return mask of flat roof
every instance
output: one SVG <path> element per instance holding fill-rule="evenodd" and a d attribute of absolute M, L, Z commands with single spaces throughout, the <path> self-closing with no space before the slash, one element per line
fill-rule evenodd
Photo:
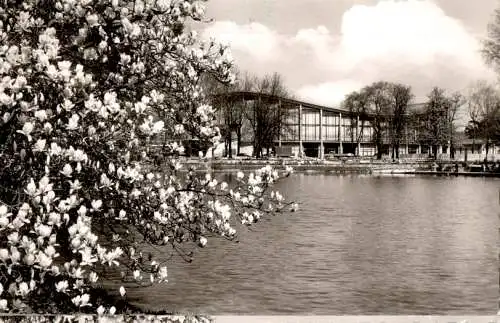
<path fill-rule="evenodd" d="M 341 107 L 330 107 L 311 103 L 303 101 L 290 98 L 287 98 L 269 94 L 250 91 L 233 91 L 235 92 L 221 93 L 213 96 L 220 96 L 229 97 L 236 100 L 237 99 L 250 100 L 259 98 L 277 102 L 280 101 L 283 103 L 293 105 L 300 105 L 304 108 L 329 111 L 339 113 L 350 113 L 350 111 Z M 426 103 L 412 103 L 407 106 L 411 109 L 417 109 L 423 107 Z"/>
<path fill-rule="evenodd" d="M 294 99 L 282 97 L 265 93 L 254 92 L 250 91 L 236 91 L 232 92 L 217 94 L 214 96 L 220 96 L 229 97 L 233 99 L 237 99 L 250 100 L 259 98 L 271 101 L 281 101 L 281 103 L 293 105 L 302 105 L 303 108 L 309 108 L 313 109 L 329 111 L 334 112 L 343 112 L 348 113 L 349 111 L 345 109 L 341 108 L 335 108 L 311 103 Z"/>

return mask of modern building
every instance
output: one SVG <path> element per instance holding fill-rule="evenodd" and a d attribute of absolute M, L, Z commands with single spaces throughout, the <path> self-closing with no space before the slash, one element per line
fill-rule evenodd
<path fill-rule="evenodd" d="M 378 153 L 373 138 L 373 130 L 371 124 L 370 115 L 362 117 L 354 115 L 347 110 L 340 107 L 333 108 L 288 98 L 284 98 L 256 92 L 239 91 L 222 94 L 227 103 L 238 104 L 251 111 L 254 101 L 264 103 L 270 108 L 277 108 L 286 110 L 281 136 L 273 139 L 274 150 L 277 154 L 283 156 L 301 156 L 314 157 L 322 159 L 331 154 L 338 155 L 352 154 L 358 156 L 374 156 Z M 433 147 L 424 136 L 427 125 L 423 111 L 425 103 L 413 103 L 408 106 L 408 110 L 417 113 L 412 113 L 413 119 L 409 118 L 404 127 L 403 133 L 399 141 L 399 158 L 426 158 L 432 154 Z M 448 141 L 444 141 L 435 147 L 437 159 L 450 159 L 450 148 L 454 146 L 454 160 L 470 161 L 479 160 L 500 160 L 500 145 L 490 144 L 487 153 L 485 143 L 480 139 L 473 140 L 466 138 L 463 133 L 454 133 L 453 138 L 453 145 Z M 240 133 L 242 134 L 239 150 L 248 155 L 252 155 L 253 151 L 252 139 L 253 131 L 251 122 L 244 120 Z M 391 143 L 386 132 L 382 141 L 382 155 L 388 158 L 391 148 Z M 212 153 L 216 155 L 224 155 L 224 143 Z M 234 133 L 232 144 L 233 155 L 236 155 L 237 140 Z M 247 110 L 247 117 L 253 114 Z M 221 125 L 224 119 L 220 115 Z"/>
<path fill-rule="evenodd" d="M 292 99 L 278 97 L 260 93 L 240 91 L 224 94 L 225 98 L 231 102 L 235 103 L 239 102 L 248 107 L 252 106 L 251 101 L 263 100 L 270 106 L 276 105 L 281 109 L 286 109 L 287 111 L 282 133 L 279 137 L 274 139 L 278 151 L 290 151 L 292 155 L 323 158 L 328 154 L 351 154 L 363 156 L 372 156 L 377 153 L 373 138 L 373 130 L 370 124 L 370 117 L 361 118 L 342 108 L 333 108 Z M 419 144 L 417 128 L 406 125 L 404 131 L 404 135 L 400 142 L 400 155 L 415 154 L 429 154 L 429 146 Z M 384 154 L 389 154 L 390 145 L 387 136 L 383 141 Z M 424 104 L 412 104 L 409 109 L 420 109 Z M 439 147 L 439 153 L 445 153 L 448 147 Z M 243 145 L 252 145 L 247 138 Z"/>

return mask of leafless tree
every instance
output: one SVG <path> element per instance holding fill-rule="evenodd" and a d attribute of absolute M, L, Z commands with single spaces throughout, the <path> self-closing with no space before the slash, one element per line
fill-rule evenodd
<path fill-rule="evenodd" d="M 236 131 L 237 139 L 237 155 L 241 154 L 240 153 L 240 149 L 242 144 L 242 133 L 244 124 L 248 109 L 246 102 L 241 100 L 235 103 L 235 125 L 234 130 Z M 258 80 L 255 76 L 251 76 L 248 72 L 245 72 L 243 76 L 239 75 L 236 80 L 238 86 L 238 90 L 241 91 L 248 92 L 253 90 Z"/>
<path fill-rule="evenodd" d="M 447 145 L 451 140 L 450 132 L 449 115 L 452 108 L 452 102 L 445 92 L 445 90 L 435 86 L 428 95 L 428 100 L 424 108 L 423 119 L 424 127 L 422 128 L 421 137 L 423 141 L 432 147 L 431 153 L 434 158 L 437 158 L 438 146 Z"/>
<path fill-rule="evenodd" d="M 257 100 L 253 101 L 253 106 L 247 110 L 247 117 L 253 129 L 253 145 L 254 156 L 258 158 L 263 157 L 263 149 L 267 149 L 267 153 L 273 146 L 275 141 L 286 129 L 285 121 L 291 112 L 287 109 L 285 109 L 281 103 L 281 98 L 289 98 L 290 95 L 284 84 L 282 77 L 275 72 L 274 74 L 265 76 L 257 81 L 254 88 L 254 92 L 257 92 Z"/>
<path fill-rule="evenodd" d="M 488 64 L 494 68 L 500 74 L 500 8 L 496 8 L 493 19 L 488 25 L 488 35 L 487 39 L 483 41 L 483 45 L 482 52 L 483 56 Z"/>
<path fill-rule="evenodd" d="M 240 72 L 236 71 L 236 79 L 234 83 L 230 84 L 226 83 L 222 83 L 208 75 L 204 81 L 206 91 L 211 95 L 213 107 L 217 110 L 221 135 L 224 139 L 226 156 L 232 158 L 232 152 L 233 132 L 236 132 L 237 140 L 237 154 L 240 154 L 241 138 L 241 131 L 243 124 L 245 113 L 245 104 L 240 100 L 234 98 L 231 94 L 238 91 L 249 91 L 255 82 L 253 78 L 246 74 L 243 77 Z"/>
<path fill-rule="evenodd" d="M 363 137 L 364 130 L 365 124 L 368 118 L 368 97 L 365 92 L 361 91 L 354 91 L 346 96 L 346 97 L 342 103 L 344 109 L 348 110 L 351 120 L 351 142 L 355 142 L 358 147 Z M 359 150 L 357 153 L 359 154 Z"/>
<path fill-rule="evenodd" d="M 392 158 L 399 159 L 399 150 L 404 131 L 408 121 L 408 105 L 413 97 L 410 86 L 396 83 L 390 83 L 385 85 L 388 86 L 388 91 L 390 102 L 388 127 L 392 150 Z"/>
<path fill-rule="evenodd" d="M 407 121 L 407 108 L 409 103 L 413 97 L 410 87 L 399 83 L 392 83 L 380 81 L 365 87 L 358 91 L 348 94 L 342 104 L 348 110 L 351 117 L 351 140 L 358 145 L 362 139 L 363 131 L 365 120 L 369 120 L 373 131 L 373 140 L 377 147 L 377 158 L 381 159 L 383 153 L 384 139 L 387 138 L 392 147 L 392 158 L 399 158 L 399 149 L 400 143 Z M 362 128 L 356 133 L 355 129 L 359 129 L 359 125 Z"/>
<path fill-rule="evenodd" d="M 447 116 L 448 120 L 447 120 L 449 128 L 450 153 L 450 159 L 454 159 L 455 155 L 456 135 L 457 131 L 456 126 L 456 119 L 458 110 L 465 104 L 466 100 L 465 96 L 458 92 L 453 92 L 449 97 L 450 102 Z"/>
<path fill-rule="evenodd" d="M 290 131 L 284 122 L 290 113 L 289 109 L 284 109 L 280 102 L 280 98 L 290 98 L 291 96 L 285 86 L 281 76 L 276 73 L 259 78 L 246 73 L 236 72 L 236 79 L 234 84 L 223 84 L 209 77 L 206 81 L 206 88 L 212 95 L 212 104 L 217 109 L 221 134 L 225 141 L 226 155 L 232 158 L 232 137 L 235 131 L 238 143 L 237 148 L 237 154 L 239 154 L 243 136 L 242 131 L 249 124 L 253 137 L 254 157 L 262 157 L 263 148 L 269 151 L 273 146 L 275 141 L 283 132 Z M 240 96 L 234 94 L 238 92 L 253 92 L 257 94 L 255 100 L 248 102 Z"/>
<path fill-rule="evenodd" d="M 500 95 L 497 88 L 492 84 L 490 84 L 485 81 L 478 81 L 470 86 L 467 101 L 470 121 L 466 129 L 466 134 L 473 139 L 473 147 L 475 139 L 483 139 L 486 146 L 486 156 L 487 156 L 491 140 L 495 137 L 498 132 L 498 121 L 500 117 Z"/>
<path fill-rule="evenodd" d="M 388 119 L 391 103 L 390 90 L 390 83 L 381 81 L 380 82 L 376 82 L 371 85 L 364 87 L 360 92 L 367 97 L 368 107 L 370 116 L 369 120 L 372 127 L 373 135 L 373 141 L 377 148 L 377 159 L 381 159 L 383 154 L 384 137 L 387 133 Z"/>

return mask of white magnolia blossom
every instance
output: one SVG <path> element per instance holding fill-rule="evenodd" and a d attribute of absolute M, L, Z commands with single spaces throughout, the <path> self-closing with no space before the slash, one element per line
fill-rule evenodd
<path fill-rule="evenodd" d="M 163 282 L 165 281 L 166 283 L 168 275 L 167 268 L 167 267 L 164 266 L 159 269 L 158 276 L 159 281 Z"/>
<path fill-rule="evenodd" d="M 134 270 L 133 275 L 133 276 L 136 281 L 138 281 L 142 280 L 142 276 L 140 271 L 138 270 Z"/>
<path fill-rule="evenodd" d="M 91 306 L 90 302 L 89 304 L 90 296 L 89 294 L 82 294 L 84 295 L 79 295 L 73 298 L 72 297 L 72 302 L 78 307 Z"/>
<path fill-rule="evenodd" d="M 7 206 L 2 204 L 1 206 L 0 204 L 0 216 L 3 217 L 7 216 L 9 215 Z"/>
<path fill-rule="evenodd" d="M 199 243 L 201 247 L 205 247 L 205 246 L 207 243 L 207 239 L 204 237 L 200 237 L 199 242 Z"/>
<path fill-rule="evenodd" d="M 56 283 L 55 287 L 57 292 L 63 293 L 67 293 L 66 292 L 69 287 L 69 284 L 67 280 L 64 280 L 57 283 Z"/>
<path fill-rule="evenodd" d="M 99 315 L 103 315 L 105 313 L 105 309 L 101 304 L 97 309 L 97 314 Z"/>

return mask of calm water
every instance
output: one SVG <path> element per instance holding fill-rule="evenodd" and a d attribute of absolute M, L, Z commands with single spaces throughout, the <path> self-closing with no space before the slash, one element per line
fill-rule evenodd
<path fill-rule="evenodd" d="M 469 178 L 301 175 L 297 174 L 281 183 L 280 189 L 287 197 L 302 202 L 299 212 L 271 218 L 252 227 L 252 231 L 241 230 L 239 244 L 211 239 L 204 250 L 197 252 L 193 263 L 187 264 L 178 258 L 169 264 L 170 283 L 130 292 L 144 304 L 156 308 L 166 308 L 176 311 L 215 314 L 327 314 L 332 315 L 359 314 L 495 314 L 498 308 L 499 284 L 498 254 L 499 198 L 500 179 Z"/>

